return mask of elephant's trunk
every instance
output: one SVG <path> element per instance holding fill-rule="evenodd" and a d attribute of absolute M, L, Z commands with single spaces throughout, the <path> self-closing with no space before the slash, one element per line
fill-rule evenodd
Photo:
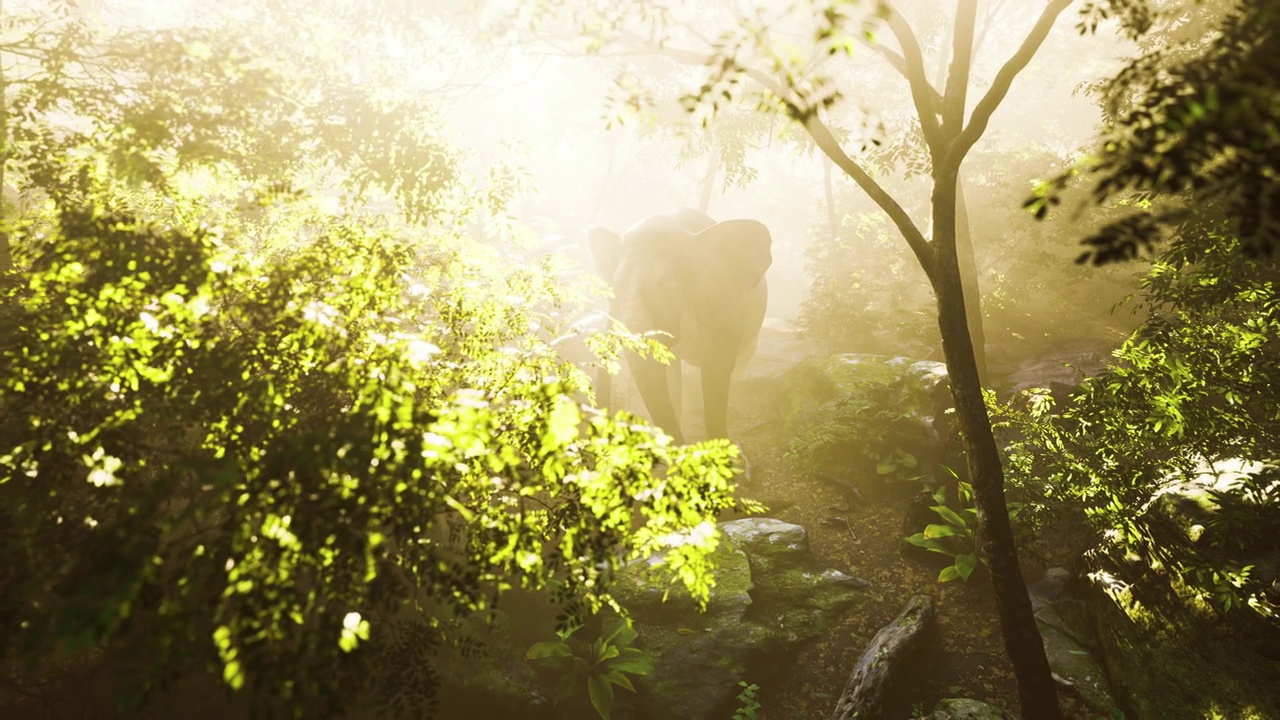
<path fill-rule="evenodd" d="M 607 367 L 601 365 L 597 370 L 595 388 L 597 408 L 610 409 L 611 403 L 612 376 Z"/>

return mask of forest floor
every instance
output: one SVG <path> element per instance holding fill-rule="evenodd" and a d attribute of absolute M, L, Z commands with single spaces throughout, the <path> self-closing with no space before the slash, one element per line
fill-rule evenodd
<path fill-rule="evenodd" d="M 741 496 L 763 502 L 771 509 L 766 515 L 806 527 L 812 553 L 826 564 L 872 584 L 860 605 L 822 638 L 809 647 L 775 678 L 760 682 L 761 717 L 773 720 L 828 717 L 835 707 L 849 675 L 869 642 L 881 628 L 892 621 L 914 594 L 928 594 L 934 599 L 939 631 L 931 666 L 921 668 L 918 687 L 914 689 L 913 717 L 927 714 L 938 700 L 949 697 L 972 697 L 1016 712 L 1019 706 L 1013 669 L 1004 652 L 990 579 L 981 566 L 967 582 L 937 582 L 940 565 L 903 555 L 904 521 L 912 496 L 920 492 L 919 483 L 837 477 L 835 482 L 809 479 L 791 469 L 784 457 L 785 442 L 768 431 L 769 401 L 760 391 L 735 387 L 732 427 L 744 428 L 738 439 L 751 464 L 749 480 L 741 487 Z M 1058 553 L 1024 552 L 1024 579 L 1034 583 Z M 1075 693 L 1062 691 L 1059 698 L 1065 718 L 1095 718 Z M 1055 538 L 1047 536 L 1036 545 L 1052 548 Z M 1066 537 L 1079 531 L 1079 527 L 1059 530 Z M 1066 545 L 1077 544 L 1079 537 L 1062 538 Z"/>

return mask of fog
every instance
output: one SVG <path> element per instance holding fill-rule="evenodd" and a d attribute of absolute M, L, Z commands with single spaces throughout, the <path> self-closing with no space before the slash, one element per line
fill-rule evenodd
<path fill-rule="evenodd" d="M 448 68 L 418 86 L 452 85 L 445 111 L 449 127 L 479 164 L 516 163 L 529 174 L 529 194 L 517 212 L 553 247 L 591 266 L 583 241 L 585 229 L 598 224 L 623 230 L 647 216 L 698 205 L 710 186 L 707 212 L 717 219 L 754 218 L 768 225 L 775 239 L 769 316 L 788 321 L 796 319 L 810 281 L 805 272 L 805 252 L 813 239 L 827 231 L 827 211 L 823 194 L 824 158 L 811 146 L 795 142 L 796 132 L 781 118 L 757 122 L 740 160 L 754 178 L 729 177 L 707 148 L 708 131 L 673 110 L 659 128 L 636 121 L 608 130 L 610 86 L 620 71 L 665 73 L 654 79 L 673 94 L 696 89 L 696 73 L 676 63 L 650 59 L 637 71 L 628 57 L 568 57 L 570 44 L 534 43 L 510 47 L 518 38 L 495 41 L 487 36 L 481 41 L 486 57 Z M 1084 37 L 1060 26 L 1019 79 L 965 166 L 966 177 L 983 178 L 998 175 L 1007 187 L 1031 191 L 1033 184 L 1061 170 L 1086 151 L 1099 126 L 1100 109 L 1082 89 L 1083 78 L 1103 78 L 1117 69 L 1133 46 L 1105 33 Z M 860 46 L 840 109 L 847 130 L 888 145 L 901 140 L 914 114 L 906 81 L 867 48 Z M 1019 11 L 1015 4 L 1002 12 L 980 43 L 969 102 L 971 107 L 1035 18 L 1029 5 Z M 924 210 L 930 185 L 922 175 L 903 180 L 900 167 L 877 176 L 908 206 Z M 838 169 L 833 182 L 839 216 L 881 213 Z M 1000 167 L 1004 155 L 1046 152 L 1057 161 L 1044 167 Z M 907 266 L 894 279 L 927 293 L 924 275 Z M 980 265 L 989 268 L 996 263 L 980 237 L 974 241 Z M 939 67 L 940 46 L 926 48 L 925 66 Z M 1012 195 L 997 199 L 1013 211 L 1026 197 Z M 979 183 L 968 200 L 985 205 Z M 877 264 L 876 250 L 866 247 L 867 265 Z M 743 122 L 739 111 L 730 113 L 725 122 Z M 1061 73 L 1062 63 L 1069 63 L 1075 72 Z"/>
<path fill-rule="evenodd" d="M 673 101 L 700 83 L 697 68 L 630 50 L 583 53 L 582 42 L 561 31 L 551 39 L 513 23 L 518 3 L 421 2 L 422 19 L 410 29 L 384 28 L 360 40 L 374 43 L 353 53 L 387 61 L 410 71 L 392 76 L 394 86 L 436 100 L 449 138 L 465 151 L 467 164 L 481 171 L 496 164 L 511 165 L 528 178 L 514 212 L 550 250 L 566 254 L 586 270 L 592 265 L 583 241 L 586 229 L 596 224 L 623 229 L 648 216 L 701 205 L 716 219 L 753 218 L 765 223 L 775 237 L 769 317 L 794 322 L 806 294 L 805 252 L 814 238 L 830 232 L 823 186 L 824 158 L 784 117 L 751 118 L 749 112 L 733 108 L 704 128 Z M 1107 31 L 1083 36 L 1062 19 L 1000 106 L 964 168 L 972 180 L 969 202 L 984 203 L 982 180 L 998 174 L 1005 187 L 1025 189 L 1063 169 L 1087 151 L 1101 119 L 1098 103 L 1083 90 L 1115 72 L 1136 47 Z M 843 99 L 831 117 L 853 140 L 847 148 L 901 145 L 912 132 L 915 114 L 906 80 L 872 49 L 876 41 L 898 51 L 893 35 L 882 28 L 873 42 L 860 45 L 838 80 Z M 969 112 L 1035 20 L 1036 3 L 998 2 L 983 10 L 968 98 Z M 94 0 L 79 3 L 79 13 L 96 26 L 184 27 L 211 22 L 220 15 L 215 6 L 190 0 L 153 3 L 130 0 Z M 949 46 L 948 2 L 921 2 L 903 10 L 911 23 L 920 27 L 924 66 L 940 85 Z M 617 78 L 633 75 L 665 93 L 655 114 L 618 124 Z M 923 175 L 905 177 L 902 163 L 884 165 L 872 174 L 925 224 L 929 184 Z M 838 169 L 833 184 L 837 216 L 881 213 Z M 712 142 L 719 123 L 738 133 L 745 122 L 748 133 L 730 177 Z M 722 4 L 715 12 L 699 7 L 700 18 L 726 22 L 748 7 L 777 13 L 789 3 Z M 1019 153 L 1045 153 L 1054 162 L 1011 170 L 1003 160 Z M 908 267 L 895 271 L 894 280 L 926 292 L 923 275 Z M 992 269 L 989 244 L 977 237 L 974 246 L 980 267 Z M 803 27 L 776 23 L 776 34 L 804 42 Z M 377 81 L 356 60 L 350 64 L 352 82 Z M 856 248 L 870 266 L 880 262 L 875 248 Z M 1015 194 L 998 199 L 1013 210 L 1026 198 Z M 1059 215 L 1054 221 L 1079 223 L 1081 218 Z"/>
<path fill-rule="evenodd" d="M 1068 9 L 1001 97 L 1001 72 L 1034 28 L 1046 2 L 982 1 L 962 114 L 946 108 L 955 2 L 898 2 L 919 56 L 866 3 L 836 29 L 851 52 L 822 46 L 823 13 L 807 2 L 674 2 L 668 25 L 635 11 L 648 3 L 431 2 L 327 3 L 313 13 L 283 2 L 83 0 L 66 11 L 106 36 L 132 28 L 164 33 L 211 27 L 246 53 L 340 77 L 333 96 L 371 88 L 374 100 L 414 99 L 423 111 L 393 130 L 434 140 L 465 172 L 439 182 L 467 212 L 425 214 L 424 234 L 455 232 L 518 268 L 548 254 L 564 258 L 563 283 L 613 284 L 614 298 L 594 297 L 537 329 L 548 337 L 565 331 L 561 320 L 608 313 L 632 330 L 673 340 L 676 374 L 627 351 L 607 381 L 604 359 L 569 341 L 557 348 L 594 386 L 555 385 L 575 403 L 540 440 L 547 448 L 606 414 L 626 409 L 663 432 L 633 463 L 646 471 L 677 467 L 673 446 L 701 441 L 698 471 L 769 511 L 742 503 L 690 528 L 675 522 L 659 531 L 665 550 L 695 545 L 720 528 L 723 581 L 704 615 L 670 587 L 621 581 L 636 630 L 622 630 L 605 609 L 581 630 L 630 648 L 592 661 L 628 658 L 640 692 L 619 693 L 614 718 L 754 717 L 757 691 L 769 718 L 829 716 L 876 652 L 895 653 L 892 628 L 938 622 L 929 660 L 904 661 L 917 715 L 945 697 L 971 697 L 1014 708 L 1020 668 L 1005 655 L 989 568 L 980 558 L 977 511 L 949 383 L 967 385 L 980 412 L 984 388 L 1008 403 L 1018 390 L 1061 399 L 1104 364 L 1144 315 L 1112 308 L 1137 290 L 1144 267 L 1077 265 L 1081 239 L 1113 216 L 1085 201 L 1084 182 L 1066 183 L 1063 204 L 1039 221 L 1022 208 L 1039 186 L 1089 157 L 1104 119 L 1096 90 L 1139 50 L 1110 26 L 1082 35 Z M 441 716 L 463 718 L 476 707 L 511 717 L 594 717 L 600 711 L 600 671 L 563 704 L 553 699 L 561 617 L 546 584 L 484 578 L 510 592 L 469 620 L 429 618 L 439 674 L 425 673 L 423 696 L 442 693 Z M 405 183 L 371 172 L 358 193 L 345 184 L 335 155 L 291 165 L 290 188 L 341 217 L 396 217 L 389 232 L 416 225 L 398 195 Z M 960 167 L 955 216 L 932 197 L 948 149 L 926 147 L 950 123 L 982 116 L 990 97 L 1001 101 Z M 1071 561 L 1081 519 L 1048 542 L 1021 528 L 1018 541 L 1033 549 L 1009 561 L 1037 599 Z M 358 551 L 372 557 L 384 546 L 458 542 L 467 532 L 508 533 L 502 524 L 464 526 L 476 515 L 448 496 L 449 523 L 405 524 L 428 539 L 385 539 L 380 525 Z M 216 674 L 162 693 L 142 716 L 163 717 L 212 694 Z M 250 236 L 244 256 L 278 262 L 260 209 L 242 226 L 231 209 L 218 219 Z M 565 494 L 583 493 L 603 461 L 576 447 Z M 368 616 L 342 607 L 343 653 L 369 639 Z M 246 536 L 289 538 L 290 514 L 265 512 Z M 943 336 L 977 344 L 972 379 L 943 350 Z M 626 574 L 615 558 L 584 571 L 588 588 Z M 336 102 L 315 112 L 345 131 L 363 126 Z M 208 704 L 209 717 L 244 714 L 244 694 Z M 674 481 L 624 498 L 634 505 L 686 490 Z M 955 288 L 942 262 L 918 248 L 958 248 Z M 903 70 L 918 58 L 930 87 L 912 92 Z M 9 78 L 36 70 L 19 52 L 5 51 Z M 388 136 L 381 128 L 350 140 L 357 156 Z M 1081 690 L 1071 690 L 1068 712 L 1100 708 Z M 234 653 L 219 645 L 211 667 L 240 668 Z M 539 454 L 511 464 L 522 472 L 555 465 Z M 493 395 L 489 371 L 476 381 L 479 408 Z M 421 610 L 417 586 L 395 621 Z M 31 12 L 45 3 L 8 1 L 5 12 Z M 466 351 L 449 358 L 451 372 L 476 362 Z M 446 333 L 416 346 L 441 355 Z M 504 336 L 501 352 L 538 353 Z M 1034 491 L 1018 485 L 1009 501 L 1020 507 Z M 740 62 L 758 75 L 717 77 Z M 312 239 L 299 229 L 281 258 Z M 534 565 L 540 555 L 521 546 L 518 564 Z M 315 97 L 270 98 L 304 109 Z M 823 151 L 827 132 L 848 157 Z M 505 492 L 504 467 L 485 482 Z M 259 189 L 243 178 L 227 197 Z M 605 265 L 597 241 L 617 241 Z M 98 677 L 90 699 L 115 689 Z M 208 49 L 192 43 L 187 61 Z"/>

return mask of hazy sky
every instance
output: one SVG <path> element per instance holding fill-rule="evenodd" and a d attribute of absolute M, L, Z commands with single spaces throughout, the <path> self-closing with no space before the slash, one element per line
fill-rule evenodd
<path fill-rule="evenodd" d="M 546 45 L 514 47 L 478 30 L 484 21 L 427 24 L 424 37 L 434 61 L 418 65 L 405 80 L 412 88 L 440 95 L 451 135 L 471 154 L 470 162 L 480 169 L 498 161 L 523 164 L 536 191 L 520 206 L 522 216 L 558 246 L 578 250 L 586 263 L 581 237 L 586 227 L 598 223 L 622 229 L 645 216 L 697 204 L 708 163 L 704 155 L 678 166 L 685 140 L 666 129 L 648 130 L 636 126 L 606 131 L 607 95 L 619 62 L 618 58 L 572 57 Z M 1107 31 L 1082 39 L 1075 30 L 1072 10 L 1064 14 L 1034 61 L 1019 77 L 969 161 L 970 172 L 988 149 L 1048 148 L 1065 157 L 1087 145 L 1100 118 L 1093 100 L 1078 91 L 1079 84 L 1112 73 L 1128 49 Z M 773 232 L 775 247 L 771 316 L 793 317 L 803 296 L 803 251 L 814 228 L 825 222 L 822 160 L 815 154 L 802 154 L 776 137 L 758 137 L 745 160 L 756 172 L 756 179 L 744 187 L 723 189 L 718 179 L 708 212 L 718 219 L 749 217 L 763 221 Z M 905 83 L 882 59 L 861 46 L 840 70 L 848 98 L 836 120 L 856 129 L 856 116 L 846 111 L 864 109 L 894 133 L 905 132 L 914 113 Z M 969 96 L 970 107 L 980 98 L 992 76 L 1025 35 L 1041 5 L 1009 0 L 982 6 L 1004 8 L 980 38 Z M 81 12 L 102 22 L 169 26 L 190 23 L 202 12 L 228 7 L 185 0 L 84 0 Z M 946 26 L 940 12 L 954 4 L 913 2 L 907 6 L 924 49 L 926 67 L 940 68 L 943 36 L 928 29 Z M 697 86 L 696 70 L 672 66 L 686 90 Z M 838 197 L 856 199 L 860 193 L 836 173 Z M 377 52 L 395 56 L 405 52 L 389 35 Z M 922 179 L 907 190 L 923 198 L 929 189 Z M 484 3 L 434 3 L 451 11 Z M 879 39 L 897 49 L 892 36 L 886 32 Z M 1045 168 L 1039 177 L 1051 175 L 1056 168 Z"/>

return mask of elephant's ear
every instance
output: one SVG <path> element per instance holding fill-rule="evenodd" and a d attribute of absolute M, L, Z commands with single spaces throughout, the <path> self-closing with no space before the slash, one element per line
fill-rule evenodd
<path fill-rule="evenodd" d="M 772 263 L 771 246 L 771 236 L 768 230 L 762 223 L 752 220 L 739 219 L 721 222 L 697 234 L 704 271 L 714 273 L 717 281 L 710 284 L 724 290 L 737 293 L 748 293 L 757 286 Z"/>
<path fill-rule="evenodd" d="M 588 230 L 588 242 L 598 273 L 606 280 L 612 282 L 621 260 L 623 238 L 616 232 L 607 228 L 598 226 Z"/>

